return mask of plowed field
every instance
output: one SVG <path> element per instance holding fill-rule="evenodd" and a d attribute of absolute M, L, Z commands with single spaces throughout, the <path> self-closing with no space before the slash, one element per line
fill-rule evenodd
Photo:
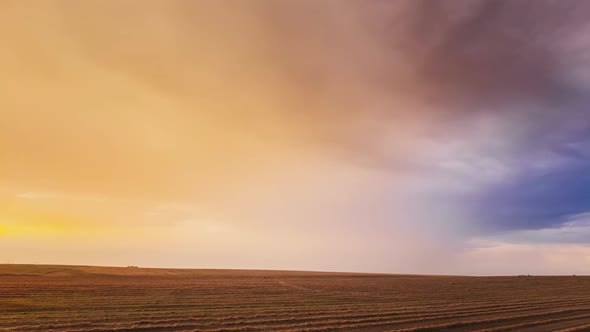
<path fill-rule="evenodd" d="M 15 265 L 0 265 L 0 330 L 29 331 L 333 331 L 590 331 L 590 277 L 573 276 L 555 277 L 469 277 L 297 272 L 278 271 L 196 270 Z"/>

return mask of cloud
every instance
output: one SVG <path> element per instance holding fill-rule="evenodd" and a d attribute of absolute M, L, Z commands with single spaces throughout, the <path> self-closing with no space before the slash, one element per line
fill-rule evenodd
<path fill-rule="evenodd" d="M 590 246 L 577 244 L 534 244 L 491 241 L 492 242 L 481 242 L 474 248 L 466 249 L 461 258 L 461 263 L 459 269 L 461 273 L 479 275 L 521 275 L 525 274 L 540 275 L 569 275 L 576 274 L 581 275 L 590 274 L 588 266 L 590 262 Z"/>
<path fill-rule="evenodd" d="M 528 167 L 520 165 L 523 171 L 514 178 L 504 182 L 500 182 L 489 187 L 476 198 L 475 205 L 483 221 L 488 223 L 490 228 L 509 229 L 539 229 L 549 227 L 559 227 L 568 221 L 566 217 L 586 212 L 590 206 L 590 158 L 584 159 L 566 157 L 565 166 L 560 161 L 556 163 L 560 166 L 546 167 L 547 162 L 539 169 L 537 162 L 530 163 Z M 553 159 L 564 159 L 563 155 Z"/>
<path fill-rule="evenodd" d="M 534 256 L 534 244 L 547 244 L 546 253 L 560 244 L 581 246 L 588 229 L 568 218 L 590 211 L 590 112 L 586 106 L 590 100 L 588 20 L 590 5 L 581 2 L 480 0 L 319 1 L 260 1 L 246 4 L 220 1 L 120 1 L 107 3 L 89 0 L 84 2 L 58 1 L 30 5 L 10 4 L 0 29 L 7 51 L 0 56 L 0 69 L 5 77 L 7 96 L 0 101 L 0 141 L 3 164 L 1 188 L 12 188 L 0 203 L 18 210 L 48 211 L 95 220 L 112 229 L 133 229 L 145 242 L 156 241 L 152 254 L 163 248 L 181 264 L 242 265 L 262 266 L 272 259 L 272 267 L 295 265 L 319 268 L 328 261 L 332 269 L 366 269 L 395 272 L 410 266 L 416 271 L 445 273 L 445 263 L 461 269 L 461 255 L 473 239 L 493 239 L 492 249 L 477 248 L 479 257 L 502 257 L 518 251 L 524 258 Z M 195 241 L 208 257 L 191 255 Z M 96 247 L 114 245 L 104 238 Z"/>
<path fill-rule="evenodd" d="M 43 193 L 27 192 L 23 192 L 25 193 L 20 193 L 15 196 L 19 198 L 30 199 L 43 199 L 54 198 L 57 196 L 56 193 Z"/>
<path fill-rule="evenodd" d="M 482 275 L 529 274 L 556 275 L 581 274 L 590 274 L 590 270 L 584 262 L 590 262 L 590 213 L 586 212 L 562 218 L 560 224 L 533 229 L 510 229 L 497 233 L 480 234 L 471 238 L 465 242 L 461 253 L 456 259 L 456 268 L 461 269 L 462 273 Z"/>
<path fill-rule="evenodd" d="M 590 244 L 590 213 L 586 212 L 566 217 L 561 219 L 559 224 L 546 226 L 545 228 L 531 229 L 521 229 L 505 231 L 499 234 L 490 236 L 489 239 L 496 239 L 503 242 L 519 244 L 527 244 L 531 245 L 538 244 L 573 244 L 586 245 Z"/>
<path fill-rule="evenodd" d="M 83 194 L 67 193 L 61 192 L 25 192 L 14 195 L 18 198 L 34 200 L 61 200 L 84 201 L 96 201 L 98 202 L 107 200 L 108 198 L 104 196 L 99 195 Z"/>

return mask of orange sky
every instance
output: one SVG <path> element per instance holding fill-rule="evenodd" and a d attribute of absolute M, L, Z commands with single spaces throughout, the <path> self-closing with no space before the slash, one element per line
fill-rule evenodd
<path fill-rule="evenodd" d="M 1 32 L 6 51 L 0 55 L 0 69 L 3 73 L 0 133 L 2 159 L 0 213 L 5 260 L 21 262 L 44 262 L 249 267 L 292 267 L 339 268 L 336 263 L 305 262 L 320 253 L 326 259 L 341 251 L 355 256 L 354 248 L 364 244 L 350 230 L 330 231 L 341 214 L 319 211 L 313 199 L 326 200 L 328 209 L 355 194 L 356 186 L 375 176 L 368 171 L 338 164 L 325 155 L 338 153 L 325 148 L 335 138 L 329 131 L 346 130 L 347 123 L 328 123 L 314 112 L 319 107 L 342 108 L 347 101 L 331 100 L 310 92 L 287 70 L 279 53 L 282 43 L 271 28 L 270 7 L 244 3 L 135 1 L 111 2 L 49 1 L 32 5 L 18 0 L 2 3 Z M 318 184 L 312 195 L 307 194 L 311 182 Z M 310 47 L 323 48 L 321 44 L 311 41 Z M 336 19 L 331 30 L 342 26 Z M 330 235 L 332 244 L 322 244 Z"/>

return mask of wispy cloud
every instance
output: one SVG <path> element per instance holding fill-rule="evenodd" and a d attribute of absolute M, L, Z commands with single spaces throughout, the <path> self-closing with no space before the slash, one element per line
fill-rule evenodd
<path fill-rule="evenodd" d="M 60 200 L 83 201 L 93 201 L 97 202 L 104 201 L 110 199 L 107 197 L 102 195 L 84 194 L 69 193 L 61 192 L 23 192 L 15 195 L 15 197 L 23 199 L 36 200 Z"/>

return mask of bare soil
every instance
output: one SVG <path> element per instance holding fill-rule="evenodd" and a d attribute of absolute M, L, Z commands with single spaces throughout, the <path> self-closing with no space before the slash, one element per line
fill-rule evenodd
<path fill-rule="evenodd" d="M 5 331 L 490 331 L 590 331 L 590 277 L 577 276 L 533 277 L 477 277 L 334 273 L 281 271 L 158 269 L 72 266 L 0 265 L 0 330 Z"/>

